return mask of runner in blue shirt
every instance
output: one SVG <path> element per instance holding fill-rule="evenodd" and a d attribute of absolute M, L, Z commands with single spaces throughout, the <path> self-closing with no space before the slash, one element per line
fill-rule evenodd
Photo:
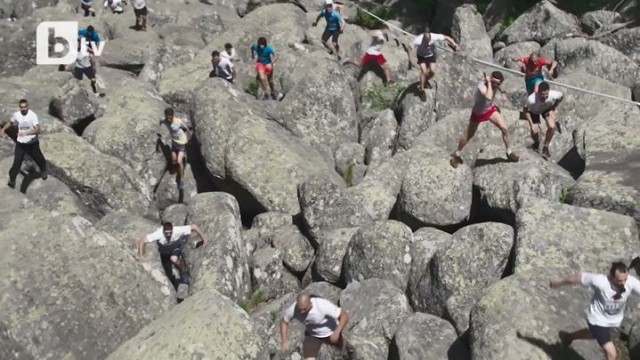
<path fill-rule="evenodd" d="M 320 19 L 324 17 L 326 21 L 326 28 L 321 37 L 323 45 L 329 50 L 330 54 L 336 54 L 339 61 L 341 59 L 338 41 L 339 36 L 344 30 L 346 23 L 339 12 L 333 8 L 333 0 L 325 0 L 325 9 L 322 10 L 312 25 L 315 27 Z M 329 44 L 328 41 L 331 38 L 333 44 Z"/>
<path fill-rule="evenodd" d="M 89 25 L 86 29 L 80 30 L 79 29 L 78 35 L 85 38 L 88 42 L 93 42 L 96 44 L 94 45 L 99 45 L 100 41 L 100 38 L 98 34 L 95 30 L 93 26 Z"/>
<path fill-rule="evenodd" d="M 273 80 L 274 65 L 278 57 L 275 51 L 271 46 L 267 45 L 267 39 L 261 36 L 258 40 L 257 44 L 251 46 L 251 50 L 252 58 L 256 61 L 257 79 L 261 84 L 264 92 L 264 100 L 268 100 L 269 95 L 267 94 L 271 93 L 271 97 L 275 100 L 280 100 L 282 95 L 275 91 Z"/>

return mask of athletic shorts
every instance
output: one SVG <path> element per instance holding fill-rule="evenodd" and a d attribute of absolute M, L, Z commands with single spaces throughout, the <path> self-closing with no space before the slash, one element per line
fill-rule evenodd
<path fill-rule="evenodd" d="M 95 75 L 96 75 L 94 68 L 92 66 L 85 68 L 81 68 L 75 67 L 73 71 L 73 74 L 76 79 L 81 80 L 83 79 L 83 75 L 84 75 L 88 76 L 86 77 L 92 80 L 95 79 Z"/>
<path fill-rule="evenodd" d="M 184 144 L 180 144 L 173 142 L 172 143 L 171 148 L 172 152 L 177 153 L 186 151 L 186 145 Z"/>
<path fill-rule="evenodd" d="M 322 41 L 326 42 L 327 41 L 331 38 L 333 43 L 337 43 L 340 35 L 340 31 L 339 29 L 337 30 L 325 30 L 322 35 L 321 37 Z"/>
<path fill-rule="evenodd" d="M 525 79 L 526 88 L 529 95 L 533 93 L 535 88 L 536 83 L 537 84 L 545 81 L 544 76 L 540 75 L 530 79 Z"/>
<path fill-rule="evenodd" d="M 328 345 L 333 346 L 330 342 L 330 337 L 323 338 L 319 338 L 312 336 L 306 333 L 303 344 L 303 358 L 317 358 L 319 354 L 321 348 L 324 343 Z M 341 333 L 340 337 L 343 341 L 344 339 Z"/>
<path fill-rule="evenodd" d="M 147 15 L 147 8 L 146 6 L 141 9 L 135 9 L 134 7 L 134 13 L 136 17 L 145 16 Z"/>
<path fill-rule="evenodd" d="M 496 112 L 500 112 L 499 108 L 497 106 L 493 105 L 492 105 L 490 109 L 486 112 L 480 115 L 476 114 L 472 111 L 471 116 L 471 121 L 476 123 L 480 123 L 488 121 L 492 115 Z"/>
<path fill-rule="evenodd" d="M 596 340 L 597 342 L 601 347 L 607 343 L 612 341 L 611 336 L 611 330 L 612 328 L 593 325 L 587 322 L 590 331 Z"/>
<path fill-rule="evenodd" d="M 163 245 L 158 243 L 158 246 L 159 252 L 163 261 L 171 260 L 170 259 L 170 257 L 175 256 L 179 258 L 182 256 L 182 246 L 181 242 L 177 241 L 171 243 L 167 245 Z"/>
<path fill-rule="evenodd" d="M 385 64 L 386 63 L 386 59 L 385 58 L 382 54 L 376 55 L 365 53 L 365 54 L 362 58 L 361 63 L 362 61 L 362 66 L 365 66 L 370 63 L 376 63 L 381 66 Z"/>
<path fill-rule="evenodd" d="M 85 16 L 92 10 L 92 6 L 90 5 L 88 5 L 81 3 L 81 9 L 85 12 Z"/>
<path fill-rule="evenodd" d="M 436 63 L 437 61 L 437 56 L 434 54 L 433 56 L 427 57 L 417 56 L 418 64 L 420 64 L 424 63 L 428 65 L 432 63 Z"/>
<path fill-rule="evenodd" d="M 534 124 L 540 124 L 540 117 L 542 116 L 545 120 L 548 119 L 549 113 L 550 112 L 546 112 L 541 114 L 536 114 L 530 113 L 530 115 Z"/>
<path fill-rule="evenodd" d="M 273 66 L 272 64 L 268 64 L 256 63 L 256 68 L 259 73 L 263 73 L 266 75 L 271 75 L 273 72 Z"/>

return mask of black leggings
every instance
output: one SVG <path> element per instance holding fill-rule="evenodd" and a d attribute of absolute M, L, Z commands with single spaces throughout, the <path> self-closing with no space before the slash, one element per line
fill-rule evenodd
<path fill-rule="evenodd" d="M 42 153 L 39 145 L 39 141 L 36 140 L 34 143 L 27 144 L 21 143 L 16 142 L 15 150 L 14 155 L 14 161 L 12 166 L 9 172 L 10 182 L 15 183 L 17 176 L 20 171 L 22 164 L 24 160 L 25 154 L 32 158 L 36 163 L 40 169 L 42 173 L 46 173 L 47 169 L 46 161 Z"/>

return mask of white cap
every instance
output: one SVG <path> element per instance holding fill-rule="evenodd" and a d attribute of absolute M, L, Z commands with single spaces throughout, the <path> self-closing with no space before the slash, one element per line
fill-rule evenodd
<path fill-rule="evenodd" d="M 325 0 L 325 6 L 328 5 L 333 5 L 333 0 Z"/>

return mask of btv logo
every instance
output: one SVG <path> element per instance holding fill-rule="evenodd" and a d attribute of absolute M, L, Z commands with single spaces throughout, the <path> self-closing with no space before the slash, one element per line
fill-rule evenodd
<path fill-rule="evenodd" d="M 80 37 L 78 31 L 78 23 L 75 21 L 47 21 L 39 24 L 36 30 L 36 64 L 41 65 L 70 65 L 77 59 L 78 53 L 78 40 L 80 43 L 80 51 L 87 52 L 87 41 L 84 37 Z M 106 40 L 101 40 L 99 44 L 90 41 L 91 52 L 96 56 L 101 56 Z"/>

